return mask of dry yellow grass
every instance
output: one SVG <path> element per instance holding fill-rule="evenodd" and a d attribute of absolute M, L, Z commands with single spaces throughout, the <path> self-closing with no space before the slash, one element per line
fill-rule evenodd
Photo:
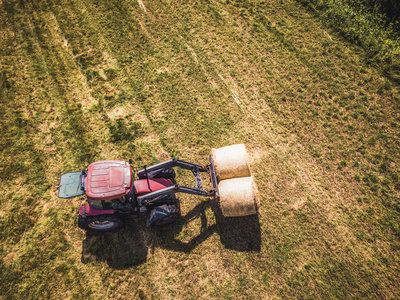
<path fill-rule="evenodd" d="M 0 297 L 5 298 L 182 299 L 365 298 L 395 298 L 399 293 L 399 250 L 399 135 L 400 121 L 398 89 L 375 69 L 362 63 L 363 54 L 328 28 L 324 28 L 295 1 L 149 1 L 4 1 L 0 2 L 0 161 Z M 206 165 L 211 149 L 244 142 L 249 153 L 251 169 L 260 194 L 259 215 L 240 218 L 224 218 L 217 204 L 211 200 L 181 195 L 182 219 L 167 230 L 145 228 L 145 218 L 129 220 L 124 229 L 98 236 L 82 232 L 76 225 L 78 200 L 57 199 L 59 174 L 84 169 L 93 161 L 103 159 L 133 159 L 135 168 L 176 157 Z M 178 183 L 193 186 L 192 174 L 178 171 Z"/>

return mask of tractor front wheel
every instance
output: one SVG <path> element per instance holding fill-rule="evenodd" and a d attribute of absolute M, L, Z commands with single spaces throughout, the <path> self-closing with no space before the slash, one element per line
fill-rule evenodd
<path fill-rule="evenodd" d="M 118 217 L 114 215 L 104 215 L 92 216 L 88 216 L 84 218 L 80 215 L 79 214 L 78 222 L 78 226 L 82 229 L 87 230 L 85 231 L 102 232 L 114 230 L 122 226 L 123 224 L 122 220 Z"/>
<path fill-rule="evenodd" d="M 181 216 L 179 206 L 179 202 L 175 203 L 177 204 L 172 204 L 170 205 L 166 204 L 153 208 L 148 215 L 147 222 L 147 226 L 151 225 L 157 227 L 162 227 L 170 224 L 174 222 Z"/>
<path fill-rule="evenodd" d="M 176 212 L 168 215 L 155 221 L 152 225 L 156 227 L 162 227 L 170 224 L 176 221 L 180 216 L 181 215 L 177 212 Z"/>

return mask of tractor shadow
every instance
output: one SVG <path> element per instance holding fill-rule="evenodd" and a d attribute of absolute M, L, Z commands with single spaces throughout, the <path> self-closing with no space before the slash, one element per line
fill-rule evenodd
<path fill-rule="evenodd" d="M 145 224 L 146 220 L 145 216 L 127 220 L 124 227 L 111 232 L 101 233 L 86 232 L 86 238 L 82 243 L 82 255 L 81 259 L 82 263 L 90 263 L 98 261 L 106 261 L 111 268 L 119 269 L 123 269 L 142 264 L 146 262 L 149 248 L 152 253 L 156 247 L 186 253 L 190 252 L 216 232 L 219 236 L 222 243 L 226 248 L 238 251 L 249 252 L 247 251 L 258 252 L 261 250 L 261 237 L 259 220 L 257 215 L 241 217 L 231 217 L 227 218 L 223 217 L 222 213 L 216 201 L 211 200 L 202 202 L 194 207 L 194 208 L 176 222 L 168 226 L 160 228 L 147 228 Z M 200 217 L 201 223 L 200 233 L 187 242 L 180 241 L 177 237 L 182 230 L 185 224 L 191 222 Z M 216 220 L 214 225 L 207 226 L 208 222 L 206 212 L 210 207 L 213 212 Z"/>
<path fill-rule="evenodd" d="M 146 234 L 145 218 L 139 218 L 134 220 L 127 220 L 125 226 L 114 231 L 101 233 L 86 232 L 86 238 L 82 243 L 82 255 L 81 259 L 82 263 L 90 263 L 98 261 L 106 261 L 110 268 L 123 269 L 142 264 L 147 261 L 147 256 L 148 250 Z"/>

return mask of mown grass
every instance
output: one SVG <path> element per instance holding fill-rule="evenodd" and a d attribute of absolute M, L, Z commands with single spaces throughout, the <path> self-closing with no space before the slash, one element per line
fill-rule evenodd
<path fill-rule="evenodd" d="M 298 2 L 302 4 L 315 14 L 324 23 L 338 31 L 344 38 L 357 45 L 366 52 L 363 59 L 366 64 L 370 64 L 380 69 L 391 80 L 400 83 L 400 64 L 399 55 L 400 51 L 398 19 L 397 13 L 398 9 L 398 4 L 389 2 L 365 1 L 357 2 L 344 0 L 338 1 L 319 1 L 299 0 Z"/>
<path fill-rule="evenodd" d="M 165 1 L 88 1 L 2 1 L 0 8 L 0 56 L 1 188 L 0 216 L 1 258 L 0 295 L 4 298 L 248 298 L 395 298 L 399 296 L 400 207 L 399 188 L 399 128 L 400 124 L 398 86 L 384 78 L 377 69 L 363 63 L 365 56 L 331 29 L 322 26 L 303 7 L 292 1 L 183 1 L 178 4 Z M 90 162 L 101 159 L 133 159 L 137 168 L 174 156 L 205 164 L 211 148 L 245 142 L 251 157 L 253 174 L 260 190 L 261 204 L 258 216 L 234 219 L 224 219 L 215 202 L 182 195 L 183 219 L 166 231 L 146 228 L 144 218 L 129 221 L 126 227 L 116 232 L 103 235 L 84 234 L 76 225 L 78 200 L 57 199 L 58 177 L 64 172 L 85 169 Z M 187 172 L 179 172 L 179 182 L 190 186 L 193 180 Z"/>

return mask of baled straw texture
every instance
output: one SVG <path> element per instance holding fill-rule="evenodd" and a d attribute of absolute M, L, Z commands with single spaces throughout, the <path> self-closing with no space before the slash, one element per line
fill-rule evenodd
<path fill-rule="evenodd" d="M 222 212 L 225 217 L 235 217 L 251 215 L 257 213 L 259 202 L 259 197 L 258 190 L 253 177 L 243 177 L 237 178 L 228 179 L 220 181 L 218 187 L 219 191 L 220 205 Z"/>
<path fill-rule="evenodd" d="M 212 154 L 216 171 L 217 178 L 221 181 L 221 180 L 239 177 L 247 177 L 251 176 L 250 170 L 248 164 L 247 154 L 246 149 L 244 144 L 238 144 L 216 149 L 212 148 Z"/>

